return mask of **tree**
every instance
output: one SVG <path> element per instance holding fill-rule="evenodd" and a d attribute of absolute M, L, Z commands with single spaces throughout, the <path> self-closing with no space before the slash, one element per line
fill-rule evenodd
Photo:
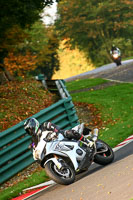
<path fill-rule="evenodd" d="M 59 62 L 58 55 L 57 51 L 59 46 L 59 42 L 54 26 L 47 27 L 43 24 L 40 22 L 36 22 L 31 28 L 31 29 L 26 31 L 26 32 L 29 37 L 26 38 L 25 43 L 20 46 L 22 52 L 23 51 L 27 50 L 33 54 L 34 55 L 36 56 L 36 68 L 32 74 L 42 73 L 46 75 L 48 79 L 51 79 L 52 75 L 53 75 L 54 71 L 59 69 Z"/>
<path fill-rule="evenodd" d="M 9 49 L 14 48 L 14 45 L 16 45 L 20 42 L 19 40 L 15 40 L 15 44 L 11 37 L 9 41 L 7 38 L 14 27 L 18 27 L 23 29 L 28 28 L 37 20 L 40 18 L 40 15 L 46 5 L 49 5 L 54 2 L 51 0 L 30 0 L 26 1 L 20 0 L 12 0 L 4 1 L 6 0 L 1 0 L 0 3 L 1 12 L 0 13 L 0 68 L 6 75 L 8 79 L 10 79 L 8 75 L 10 74 L 5 72 L 7 71 L 4 65 L 4 58 L 7 57 L 9 50 Z"/>
<path fill-rule="evenodd" d="M 89 0 L 91 1 L 86 0 L 82 1 L 83 0 L 75 1 L 77 0 L 70 1 L 72 0 L 63 0 L 59 2 L 58 9 L 58 18 L 56 24 L 57 29 L 60 34 L 60 37 L 65 38 L 70 38 L 70 42 L 73 47 L 77 46 L 86 53 L 86 55 L 92 59 L 93 63 L 100 65 L 104 63 L 108 63 L 110 59 L 109 52 L 111 46 L 114 41 L 121 39 L 126 43 L 127 39 L 132 40 L 132 36 L 133 26 L 132 27 L 133 19 L 133 0 L 107 0 L 109 1 L 103 0 Z M 122 50 L 122 46 L 121 47 Z"/>
<path fill-rule="evenodd" d="M 19 26 L 15 25 L 12 28 L 8 29 L 8 30 L 5 34 L 5 36 L 3 46 L 1 44 L 0 52 L 1 58 L 0 67 L 0 71 L 3 71 L 0 74 L 1 75 L 0 78 L 0 83 L 2 83 L 3 77 L 5 81 L 12 80 L 13 80 L 13 76 L 10 74 L 10 70 L 8 71 L 4 63 L 4 58 L 5 58 L 12 52 L 17 51 L 15 50 L 17 47 L 18 43 L 19 43 L 23 42 L 24 38 L 28 36 L 24 33 L 24 32 Z M 2 77 L 2 81 L 1 79 Z"/>
<path fill-rule="evenodd" d="M 38 67 L 41 71 L 41 72 L 45 74 L 48 79 L 52 79 L 51 78 L 55 70 L 58 71 L 59 69 L 59 59 L 57 50 L 58 50 L 59 45 L 59 41 L 57 35 L 54 30 L 50 29 L 48 32 L 48 36 L 49 40 L 48 39 L 48 44 L 44 50 L 42 52 L 43 60 L 42 58 L 41 64 L 38 65 Z"/>
<path fill-rule="evenodd" d="M 25 36 L 23 39 L 23 30 L 22 33 L 20 32 L 19 36 L 22 36 L 23 40 L 11 51 L 8 52 L 8 56 L 4 59 L 4 64 L 6 68 L 12 75 L 19 76 L 24 76 L 29 72 L 34 75 L 41 73 L 45 74 L 49 79 L 51 78 L 54 72 L 54 71 L 59 69 L 59 61 L 57 52 L 59 44 L 58 38 L 55 31 L 51 25 L 51 27 L 47 27 L 40 21 L 32 25 L 30 29 L 25 30 Z M 11 35 L 12 40 L 11 41 L 15 40 L 13 36 L 14 35 L 15 35 L 14 31 Z"/>
<path fill-rule="evenodd" d="M 6 68 L 12 75 L 19 76 L 25 76 L 27 72 L 35 69 L 36 67 L 36 56 L 31 54 L 31 53 L 27 51 L 23 56 L 21 53 L 12 52 L 7 55 L 9 56 L 4 59 L 4 63 Z"/>

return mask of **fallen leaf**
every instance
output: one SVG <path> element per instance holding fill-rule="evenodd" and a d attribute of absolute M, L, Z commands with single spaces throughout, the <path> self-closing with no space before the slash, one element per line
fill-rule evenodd
<path fill-rule="evenodd" d="M 108 192 L 108 194 L 111 194 L 111 192 Z"/>

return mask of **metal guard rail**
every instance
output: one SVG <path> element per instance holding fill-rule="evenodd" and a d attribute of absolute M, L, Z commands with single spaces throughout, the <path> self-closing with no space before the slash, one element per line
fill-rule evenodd
<path fill-rule="evenodd" d="M 0 184 L 4 182 L 22 170 L 27 167 L 34 162 L 31 151 L 27 148 L 31 142 L 31 136 L 27 135 L 23 127 L 24 122 L 25 120 L 18 124 L 0 133 Z M 67 98 L 65 98 L 52 105 L 47 108 L 42 110 L 38 113 L 32 116 L 33 117 L 37 119 L 41 123 L 45 122 L 46 121 L 50 121 L 56 124 L 62 129 L 70 129 L 79 124 L 78 118 L 76 114 L 76 111 L 72 102 L 72 98 L 70 96 Z"/>

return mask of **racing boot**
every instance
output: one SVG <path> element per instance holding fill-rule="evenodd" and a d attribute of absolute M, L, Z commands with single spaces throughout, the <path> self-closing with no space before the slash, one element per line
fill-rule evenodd
<path fill-rule="evenodd" d="M 96 141 L 97 141 L 98 135 L 98 130 L 96 127 L 93 131 L 93 135 L 91 136 L 91 140 L 90 140 L 86 138 L 82 135 L 83 136 L 79 139 L 85 144 L 86 144 L 87 148 L 86 149 L 86 154 L 82 161 L 80 162 L 79 166 L 79 170 L 83 168 L 88 168 L 93 160 L 93 158 L 95 150 L 94 146 Z"/>
<path fill-rule="evenodd" d="M 80 140 L 85 144 L 86 144 L 87 148 L 86 146 L 86 154 L 82 161 L 80 163 L 78 169 L 80 170 L 86 168 L 88 168 L 91 164 L 93 160 L 94 150 L 94 141 L 89 140 L 84 137 L 83 136 Z"/>

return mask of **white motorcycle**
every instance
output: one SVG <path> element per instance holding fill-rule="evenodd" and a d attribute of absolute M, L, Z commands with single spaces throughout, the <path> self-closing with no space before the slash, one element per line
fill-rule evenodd
<path fill-rule="evenodd" d="M 36 160 L 40 163 L 41 167 L 45 168 L 45 170 L 49 177 L 56 182 L 60 184 L 67 185 L 73 183 L 75 179 L 76 174 L 77 174 L 85 170 L 88 170 L 89 167 L 92 163 L 93 162 L 97 163 L 101 165 L 106 165 L 110 163 L 114 160 L 114 153 L 111 147 L 107 144 L 101 140 L 98 139 L 98 129 L 94 129 L 94 133 L 83 137 L 90 137 L 88 146 L 86 143 L 85 143 L 81 141 L 71 140 L 64 138 L 62 134 L 58 134 L 58 138 L 55 136 L 51 141 L 47 142 L 47 138 L 49 137 L 49 131 L 45 131 L 45 132 L 41 137 L 39 142 L 37 146 L 33 151 L 33 156 L 34 160 Z M 84 124 L 81 124 L 74 128 L 74 129 L 78 131 L 82 134 L 84 126 Z M 52 132 L 53 136 L 57 135 L 53 133 Z"/>

